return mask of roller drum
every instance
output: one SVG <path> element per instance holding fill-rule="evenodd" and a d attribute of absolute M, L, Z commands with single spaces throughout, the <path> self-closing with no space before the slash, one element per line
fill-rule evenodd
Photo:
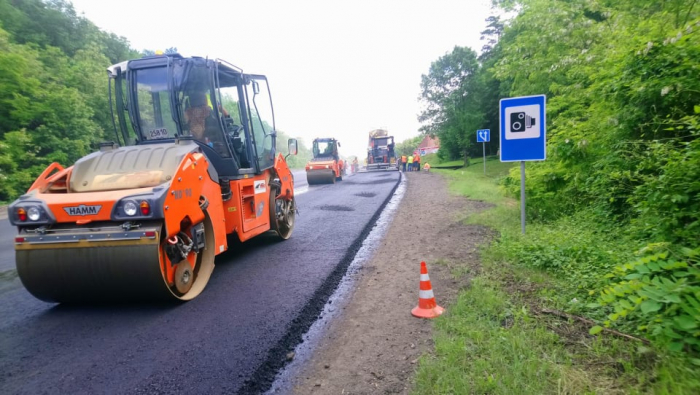
<path fill-rule="evenodd" d="M 336 179 L 333 169 L 326 169 L 322 170 L 315 170 L 307 171 L 307 181 L 309 185 L 316 184 L 330 183 L 334 183 Z"/>
<path fill-rule="evenodd" d="M 26 289 L 37 298 L 48 302 L 69 303 L 77 303 L 190 300 L 200 294 L 208 282 L 214 267 L 214 238 L 210 217 L 205 215 L 205 239 L 206 247 L 196 255 L 196 265 L 190 273 L 193 282 L 184 293 L 178 293 L 176 283 L 169 285 L 165 279 L 162 265 L 171 265 L 161 247 L 160 237 L 129 240 L 85 241 L 56 243 L 36 243 L 16 246 L 16 261 L 18 275 Z"/>
<path fill-rule="evenodd" d="M 99 244 L 81 247 L 71 246 L 72 248 L 62 244 L 44 245 L 39 248 L 16 251 L 17 272 L 22 282 L 29 292 L 39 299 L 49 302 L 131 301 L 136 300 L 167 300 L 173 297 L 161 274 L 158 243 L 136 245 L 126 242 L 117 242 L 123 244 L 104 246 Z"/>

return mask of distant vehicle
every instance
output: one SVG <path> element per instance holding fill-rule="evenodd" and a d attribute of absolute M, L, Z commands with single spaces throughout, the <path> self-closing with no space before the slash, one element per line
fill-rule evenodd
<path fill-rule="evenodd" d="M 369 132 L 367 164 L 367 171 L 380 170 L 399 170 L 394 149 L 394 136 L 389 136 L 388 131 L 381 129 L 377 129 Z"/>
<path fill-rule="evenodd" d="M 338 150 L 340 146 L 340 142 L 333 138 L 318 138 L 313 141 L 312 148 L 313 158 L 307 163 L 306 168 L 307 180 L 309 185 L 325 183 L 335 183 L 336 181 L 342 181 L 342 176 L 346 174 L 345 162 L 339 157 Z"/>

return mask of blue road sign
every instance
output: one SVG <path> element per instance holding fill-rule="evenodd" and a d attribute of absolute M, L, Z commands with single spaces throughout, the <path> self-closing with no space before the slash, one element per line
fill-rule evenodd
<path fill-rule="evenodd" d="M 500 158 L 501 162 L 520 161 L 541 161 L 546 159 L 546 95 L 500 99 Z"/>
<path fill-rule="evenodd" d="M 490 141 L 490 130 L 488 129 L 481 129 L 476 131 L 477 133 L 477 142 L 485 143 Z"/>

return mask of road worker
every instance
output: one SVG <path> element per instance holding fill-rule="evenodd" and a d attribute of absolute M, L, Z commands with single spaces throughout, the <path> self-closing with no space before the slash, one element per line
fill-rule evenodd
<path fill-rule="evenodd" d="M 414 159 L 413 155 L 410 155 L 408 158 L 407 167 L 407 171 L 413 171 L 413 163 Z"/>
<path fill-rule="evenodd" d="M 413 165 L 414 167 L 414 171 L 420 171 L 420 155 L 415 153 Z"/>
<path fill-rule="evenodd" d="M 402 155 L 401 158 L 402 169 L 404 172 L 406 171 L 407 157 L 406 155 Z"/>

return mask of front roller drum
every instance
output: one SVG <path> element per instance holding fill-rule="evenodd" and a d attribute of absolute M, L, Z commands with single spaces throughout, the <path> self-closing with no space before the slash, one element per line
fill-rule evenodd
<path fill-rule="evenodd" d="M 214 235 L 208 214 L 205 219 L 205 234 L 206 248 L 182 261 L 175 266 L 175 281 L 169 282 L 166 278 L 166 265 L 171 265 L 164 251 L 165 240 L 162 236 L 151 239 L 142 238 L 138 240 L 35 244 L 18 247 L 16 251 L 17 272 L 23 284 L 30 293 L 39 299 L 50 302 L 84 303 L 105 302 L 190 300 L 200 294 L 208 282 L 214 267 Z"/>
<path fill-rule="evenodd" d="M 317 170 L 307 171 L 307 181 L 309 185 L 318 184 L 326 184 L 326 183 L 330 184 L 335 183 L 336 179 L 333 169 L 326 169 L 322 170 Z"/>

